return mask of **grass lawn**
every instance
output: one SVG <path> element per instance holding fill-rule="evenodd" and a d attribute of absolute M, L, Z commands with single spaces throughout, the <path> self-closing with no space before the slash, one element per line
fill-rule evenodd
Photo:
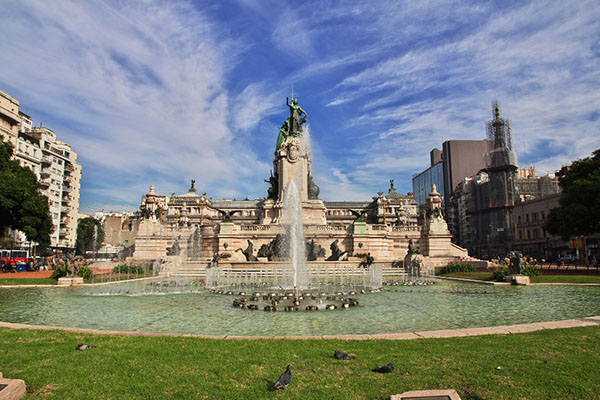
<path fill-rule="evenodd" d="M 532 277 L 530 279 L 532 283 L 600 283 L 600 275 L 547 275 L 545 270 L 543 275 Z"/>
<path fill-rule="evenodd" d="M 494 281 L 493 273 L 488 271 L 476 271 L 474 272 L 455 272 L 447 274 L 441 275 L 442 276 L 458 278 L 470 279 L 488 281 Z"/>
<path fill-rule="evenodd" d="M 42 284 L 47 285 L 56 285 L 57 280 L 52 278 L 0 278 L 0 285 L 38 285 Z"/>
<path fill-rule="evenodd" d="M 369 340 L 361 341 L 310 340 L 219 340 L 183 337 L 131 337 L 119 335 L 96 335 L 57 331 L 0 329 L 0 363 L 4 377 L 24 379 L 28 388 L 27 399 L 49 398 L 62 399 L 371 399 L 389 399 L 390 395 L 408 390 L 454 388 L 463 399 L 586 399 L 597 398 L 600 388 L 598 365 L 600 350 L 600 326 L 540 331 L 532 333 L 439 339 L 425 339 L 402 341 Z M 290 363 L 294 379 L 286 391 L 270 392 L 268 388 Z M 378 374 L 370 371 L 375 365 L 393 362 L 397 370 L 388 374 Z M 345 361 L 335 360 L 332 355 L 335 348 L 355 354 L 357 359 Z M 75 351 L 77 343 L 94 344 L 97 348 L 85 351 Z"/>
<path fill-rule="evenodd" d="M 131 279 L 145 278 L 152 277 L 152 274 L 118 274 L 112 275 L 107 273 L 101 275 L 95 274 L 93 279 L 86 279 L 84 283 L 95 283 L 110 282 L 121 281 Z"/>

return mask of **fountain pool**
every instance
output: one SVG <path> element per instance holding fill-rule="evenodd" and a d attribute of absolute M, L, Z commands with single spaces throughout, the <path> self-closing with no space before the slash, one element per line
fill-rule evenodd
<path fill-rule="evenodd" d="M 0 288 L 0 319 L 5 322 L 94 329 L 212 335 L 273 335 L 282 336 L 389 333 L 480 327 L 559 320 L 600 315 L 600 287 L 541 286 L 527 287 L 485 286 L 457 282 L 441 281 L 437 285 L 423 286 L 385 286 L 381 292 L 354 296 L 360 301 L 360 305 L 349 310 L 286 313 L 244 310 L 232 307 L 232 302 L 237 296 L 218 295 L 199 288 L 193 293 L 131 296 L 90 296 L 90 287 L 68 288 Z"/>

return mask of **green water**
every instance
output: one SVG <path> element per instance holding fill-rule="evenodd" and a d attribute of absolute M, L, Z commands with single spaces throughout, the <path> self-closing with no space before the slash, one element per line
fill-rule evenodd
<path fill-rule="evenodd" d="M 7 322 L 111 330 L 226 335 L 312 335 L 389 333 L 493 326 L 568 319 L 600 315 L 600 287 L 556 286 L 515 287 L 511 286 L 486 286 L 445 281 L 440 281 L 434 286 L 387 286 L 383 292 L 356 296 L 361 306 L 346 310 L 286 313 L 282 312 L 271 313 L 234 308 L 231 304 L 235 296 L 217 295 L 202 290 L 198 293 L 130 296 L 89 296 L 90 288 L 28 288 L 0 289 L 0 320 Z"/>

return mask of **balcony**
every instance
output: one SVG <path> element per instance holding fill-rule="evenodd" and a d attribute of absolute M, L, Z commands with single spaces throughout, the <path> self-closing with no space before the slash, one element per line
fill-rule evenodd
<path fill-rule="evenodd" d="M 44 165 L 48 166 L 52 164 L 52 158 L 50 156 L 44 155 L 42 158 L 41 163 L 42 161 L 42 165 Z"/>

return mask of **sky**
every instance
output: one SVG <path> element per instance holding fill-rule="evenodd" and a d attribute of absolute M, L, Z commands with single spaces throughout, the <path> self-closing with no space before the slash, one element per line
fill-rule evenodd
<path fill-rule="evenodd" d="M 514 143 L 520 166 L 534 165 L 540 174 L 551 173 L 600 147 L 600 2 L 595 1 L 446 1 L 442 0 L 392 1 L 195 0 L 87 1 L 3 0 L 0 16 L 0 89 L 21 101 L 21 110 L 71 144 L 83 168 L 79 212 L 136 210 L 151 183 L 158 194 L 185 193 L 195 178 L 197 190 L 216 198 L 265 198 L 278 129 L 290 113 L 284 101 L 293 95 L 308 115 L 314 180 L 320 187 L 322 200 L 369 200 L 380 191 L 387 192 L 391 178 L 400 193 L 412 192 L 412 176 L 429 166 L 429 152 L 446 140 L 485 139 L 485 122 L 492 118 L 491 101 L 501 100 L 503 117 L 511 119 Z"/>

